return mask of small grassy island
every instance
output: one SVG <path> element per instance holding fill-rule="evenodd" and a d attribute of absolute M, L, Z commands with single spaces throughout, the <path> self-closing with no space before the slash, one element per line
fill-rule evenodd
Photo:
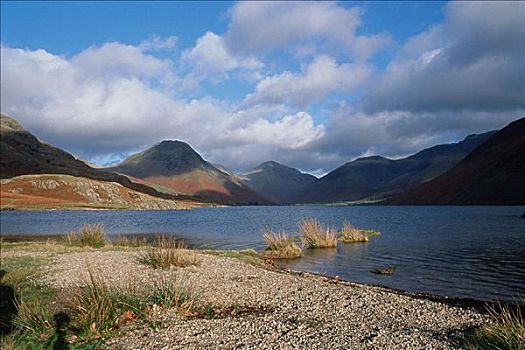
<path fill-rule="evenodd" d="M 171 348 L 178 349 L 294 348 L 311 349 L 353 348 L 454 349 L 458 348 L 483 349 L 518 349 L 524 340 L 523 316 L 510 307 L 493 308 L 491 312 L 436 298 L 412 295 L 379 287 L 362 285 L 307 273 L 296 273 L 279 268 L 272 257 L 282 258 L 286 251 L 292 258 L 301 253 L 301 244 L 308 249 L 324 246 L 334 247 L 338 240 L 355 236 L 357 230 L 347 223 L 339 234 L 314 220 L 305 220 L 301 226 L 301 239 L 290 238 L 286 233 L 264 232 L 268 248 L 260 254 L 254 251 L 192 250 L 171 238 L 160 236 L 153 242 L 131 237 L 114 237 L 110 242 L 100 226 L 84 226 L 81 230 L 66 237 L 28 242 L 2 242 L 1 268 L 2 272 L 1 349 L 137 349 Z"/>

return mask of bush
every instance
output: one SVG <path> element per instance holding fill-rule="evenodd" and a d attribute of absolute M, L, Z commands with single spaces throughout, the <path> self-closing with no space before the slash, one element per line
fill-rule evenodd
<path fill-rule="evenodd" d="M 304 219 L 300 224 L 300 229 L 301 239 L 303 243 L 309 248 L 335 248 L 337 244 L 337 232 L 321 224 L 315 219 L 310 218 L 308 219 Z"/>
<path fill-rule="evenodd" d="M 264 240 L 267 246 L 263 254 L 268 257 L 271 258 L 289 259 L 298 258 L 302 256 L 302 251 L 300 247 L 284 232 L 276 233 L 268 229 L 264 229 L 262 233 L 263 240 Z"/>
<path fill-rule="evenodd" d="M 172 237 L 158 236 L 155 241 L 154 245 L 143 254 L 140 256 L 139 261 L 154 268 L 162 268 L 166 269 L 172 266 L 183 267 L 200 264 L 200 260 L 196 253 L 190 250 L 181 242 L 176 242 Z"/>

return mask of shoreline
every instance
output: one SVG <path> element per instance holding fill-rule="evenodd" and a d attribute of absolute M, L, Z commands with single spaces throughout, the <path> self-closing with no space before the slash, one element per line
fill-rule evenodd
<path fill-rule="evenodd" d="M 85 287 L 91 273 L 95 272 L 106 284 L 119 290 L 133 285 L 146 288 L 162 280 L 178 281 L 196 290 L 200 296 L 198 302 L 204 306 L 211 305 L 212 317 L 188 317 L 180 314 L 176 308 L 162 308 L 155 316 L 164 326 L 152 328 L 137 319 L 119 332 L 105 338 L 103 348 L 181 348 L 205 349 L 209 348 L 284 349 L 291 347 L 327 349 L 352 347 L 358 349 L 378 348 L 435 349 L 457 349 L 468 330 L 489 322 L 487 315 L 471 305 L 446 302 L 427 296 L 404 293 L 387 288 L 355 283 L 306 272 L 298 272 L 273 266 L 249 252 L 215 251 L 193 251 L 199 261 L 199 265 L 162 270 L 143 265 L 137 259 L 147 247 L 125 249 L 111 246 L 99 249 L 77 248 L 54 252 L 49 249 L 18 249 L 11 244 L 2 252 L 2 259 L 31 257 L 47 263 L 39 267 L 41 274 L 40 281 L 58 291 L 58 295 Z"/>
<path fill-rule="evenodd" d="M 390 292 L 413 298 L 443 303 L 448 305 L 466 308 L 475 308 L 483 313 L 488 307 L 492 307 L 498 305 L 505 305 L 514 307 L 519 306 L 525 312 L 525 307 L 522 302 L 518 301 L 492 300 L 486 300 L 467 297 L 460 297 L 441 295 L 422 292 L 413 292 L 406 290 L 391 287 L 379 284 L 357 282 L 334 276 L 308 271 L 294 270 L 280 264 L 280 262 L 286 260 L 274 259 L 268 259 L 275 262 L 274 267 L 280 272 L 298 276 L 305 275 L 310 275 L 325 278 L 335 283 L 343 283 L 358 286 L 367 286 L 371 287 L 382 288 Z M 19 244 L 38 242 L 58 244 L 62 244 L 68 234 L 51 234 L 47 235 L 29 234 L 9 234 L 7 235 L 1 234 L 1 242 Z M 114 240 L 119 237 L 123 237 L 143 239 L 145 243 L 142 247 L 148 246 L 155 238 L 155 234 L 149 234 L 137 233 L 135 234 L 116 234 L 107 236 Z M 190 248 L 196 252 L 207 254 L 211 252 L 239 252 L 244 249 L 197 248 L 191 247 Z"/>

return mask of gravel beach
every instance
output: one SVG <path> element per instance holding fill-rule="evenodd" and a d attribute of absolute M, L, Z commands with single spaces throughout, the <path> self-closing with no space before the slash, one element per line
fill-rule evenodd
<path fill-rule="evenodd" d="M 162 323 L 156 330 L 140 321 L 131 323 L 117 336 L 108 340 L 104 347 L 109 349 L 460 349 L 463 332 L 487 321 L 486 316 L 473 309 L 462 308 L 435 301 L 404 295 L 384 288 L 350 283 L 305 273 L 300 274 L 257 267 L 238 259 L 198 253 L 201 261 L 199 266 L 157 271 L 138 262 L 139 251 L 92 251 L 54 255 L 50 258 L 55 262 L 45 269 L 44 282 L 63 290 L 87 284 L 88 270 L 105 279 L 112 286 L 148 286 L 159 280 L 175 279 L 200 295 L 200 302 L 235 311 L 223 317 L 209 319 L 185 317 L 173 309 L 161 310 L 158 316 Z"/>

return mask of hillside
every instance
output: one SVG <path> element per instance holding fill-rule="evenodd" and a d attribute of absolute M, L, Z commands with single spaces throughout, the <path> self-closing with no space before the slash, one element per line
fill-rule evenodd
<path fill-rule="evenodd" d="M 4 179 L 21 175 L 40 174 L 62 174 L 88 178 L 94 180 L 119 183 L 123 186 L 139 192 L 166 199 L 181 199 L 174 196 L 159 192 L 148 186 L 130 181 L 127 177 L 100 169 L 96 169 L 89 166 L 81 160 L 77 159 L 70 154 L 60 149 L 40 141 L 33 135 L 26 130 L 15 120 L 4 115 L 1 115 L 0 142 L 1 155 L 0 160 L 0 178 Z"/>
<path fill-rule="evenodd" d="M 387 201 L 388 204 L 495 204 L 499 205 L 508 204 L 525 204 L 525 117 L 513 122 L 492 136 L 484 143 L 477 148 L 456 166 L 444 174 L 409 191 Z"/>
<path fill-rule="evenodd" d="M 249 171 L 240 175 L 240 177 L 244 183 L 255 191 L 270 199 L 276 203 L 283 204 L 288 204 L 295 203 L 305 190 L 316 183 L 318 179 L 311 175 L 302 173 L 296 169 L 288 167 L 273 161 L 268 161 Z"/>
<path fill-rule="evenodd" d="M 201 197 L 226 203 L 247 204 L 256 204 L 269 203 L 269 200 L 260 195 L 242 183 L 238 177 L 221 171 L 205 160 L 186 143 L 179 141 L 163 141 L 146 150 L 131 156 L 118 165 L 107 169 L 139 179 L 160 190 L 168 192 Z"/>
<path fill-rule="evenodd" d="M 87 208 L 106 209 L 140 209 L 155 210 L 178 209 L 188 209 L 199 205 L 191 201 L 181 201 L 167 200 L 131 190 L 117 183 L 99 181 L 66 175 L 23 175 L 1 180 L 1 189 L 0 204 L 2 209 L 83 209 Z"/>
<path fill-rule="evenodd" d="M 354 201 L 368 199 L 380 199 L 426 182 L 444 173 L 454 166 L 473 150 L 491 136 L 495 132 L 488 132 L 483 134 L 467 136 L 462 142 L 434 146 L 402 159 L 393 160 L 379 156 L 361 158 L 347 163 L 324 176 L 299 199 L 303 202 L 323 202 Z"/>

